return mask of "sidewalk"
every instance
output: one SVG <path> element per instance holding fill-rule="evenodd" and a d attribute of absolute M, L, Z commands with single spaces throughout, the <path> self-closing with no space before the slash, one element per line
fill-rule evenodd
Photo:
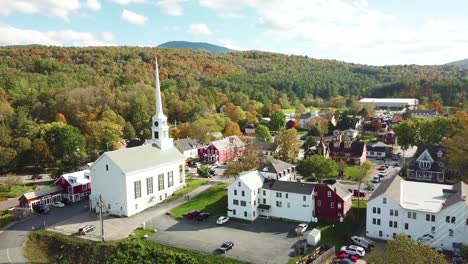
<path fill-rule="evenodd" d="M 142 212 L 130 217 L 124 217 L 120 218 L 109 216 L 104 216 L 104 226 L 105 234 L 104 236 L 107 241 L 112 240 L 116 240 L 125 238 L 132 234 L 135 229 L 144 225 L 148 226 L 152 219 L 165 214 L 172 209 L 188 201 L 183 197 L 175 201 L 168 203 L 160 203 Z M 66 220 L 49 227 L 49 230 L 69 235 L 75 234 L 82 225 L 93 225 L 97 227 L 95 232 L 80 237 L 84 238 L 99 241 L 100 237 L 100 228 L 99 215 L 93 212 L 88 212 Z M 219 182 L 210 182 L 188 193 L 191 199 L 197 196 L 202 192 L 217 184 Z"/>

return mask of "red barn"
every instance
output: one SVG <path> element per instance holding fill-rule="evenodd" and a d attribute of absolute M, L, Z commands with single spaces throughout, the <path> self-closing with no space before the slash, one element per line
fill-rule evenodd
<path fill-rule="evenodd" d="M 333 220 L 339 220 L 341 216 L 344 218 L 352 206 L 352 194 L 345 187 L 333 180 L 333 184 L 321 183 L 315 184 L 314 188 L 315 208 L 315 216 L 320 219 Z"/>
<path fill-rule="evenodd" d="M 69 201 L 74 202 L 87 198 L 91 194 L 91 189 L 90 170 L 84 170 L 62 175 L 55 183 L 56 185 L 61 186 L 64 191 L 63 195 L 62 195 L 64 199 L 68 199 Z"/>
<path fill-rule="evenodd" d="M 199 160 L 204 162 L 213 163 L 223 164 L 235 158 L 241 156 L 245 148 L 245 143 L 236 136 L 231 136 L 223 139 L 211 142 L 206 148 L 200 149 L 198 151 L 199 156 Z"/>

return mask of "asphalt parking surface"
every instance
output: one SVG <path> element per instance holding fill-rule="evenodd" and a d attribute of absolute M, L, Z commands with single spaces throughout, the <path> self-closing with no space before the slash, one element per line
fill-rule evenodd
<path fill-rule="evenodd" d="M 262 219 L 258 219 L 252 223 L 231 220 L 222 226 L 216 225 L 216 219 L 212 218 L 202 222 L 187 219 L 175 220 L 168 216 L 164 215 L 152 220 L 152 226 L 159 230 L 157 233 L 148 239 L 156 242 L 173 246 L 216 254 L 216 250 L 223 242 L 232 241 L 235 245 L 233 249 L 226 252 L 227 257 L 243 260 L 252 263 L 287 263 L 294 250 L 294 245 L 298 240 L 294 232 L 295 224 L 277 221 Z"/>

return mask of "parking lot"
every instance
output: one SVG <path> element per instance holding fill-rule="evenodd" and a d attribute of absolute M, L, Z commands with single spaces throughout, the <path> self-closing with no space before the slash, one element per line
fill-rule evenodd
<path fill-rule="evenodd" d="M 224 242 L 231 241 L 235 244 L 234 248 L 226 253 L 227 257 L 243 260 L 253 263 L 286 263 L 294 249 L 294 244 L 298 241 L 294 232 L 295 224 L 269 220 L 259 219 L 252 223 L 249 223 L 231 220 L 222 226 L 216 225 L 216 219 L 212 218 L 202 222 L 187 219 L 175 220 L 168 216 L 164 215 L 151 220 L 151 224 L 159 231 L 153 236 L 150 239 L 156 242 L 182 248 L 191 249 L 215 254 L 215 250 Z"/>

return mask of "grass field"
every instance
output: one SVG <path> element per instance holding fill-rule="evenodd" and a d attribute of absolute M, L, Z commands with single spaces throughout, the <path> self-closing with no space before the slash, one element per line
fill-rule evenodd
<path fill-rule="evenodd" d="M 206 212 L 212 215 L 225 215 L 227 210 L 227 192 L 226 187 L 229 185 L 224 183 L 220 183 L 201 193 L 196 197 L 181 205 L 175 208 L 170 211 L 171 215 L 175 218 L 180 218 L 185 214 L 192 210 L 196 210 Z"/>
<path fill-rule="evenodd" d="M 11 215 L 6 212 L 7 211 L 4 211 L 0 212 L 0 228 L 2 228 L 4 227 L 15 220 L 15 218 Z"/>
<path fill-rule="evenodd" d="M 360 168 L 359 166 L 349 166 L 344 169 L 344 178 L 346 179 L 350 179 L 354 178 L 357 174 Z"/>
<path fill-rule="evenodd" d="M 4 191 L 0 191 L 0 197 L 8 198 L 12 198 L 20 196 L 27 192 L 32 191 L 34 186 L 37 185 L 34 183 L 26 183 L 23 185 L 15 185 L 11 187 L 10 191 L 6 192 Z"/>
<path fill-rule="evenodd" d="M 187 187 L 177 191 L 174 195 L 164 201 L 165 202 L 171 202 L 177 200 L 182 197 L 186 195 L 199 187 L 208 183 L 209 181 L 205 179 L 187 179 L 186 181 Z"/>

